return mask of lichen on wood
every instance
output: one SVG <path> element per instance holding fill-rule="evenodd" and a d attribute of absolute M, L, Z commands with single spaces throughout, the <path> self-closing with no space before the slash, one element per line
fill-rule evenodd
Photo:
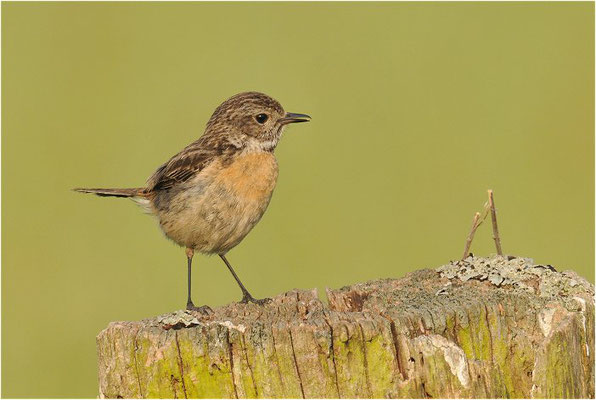
<path fill-rule="evenodd" d="M 436 397 L 498 398 L 594 398 L 594 287 L 572 271 L 558 272 L 550 265 L 535 265 L 530 259 L 496 256 L 491 258 L 467 258 L 438 268 L 415 271 L 400 279 L 383 279 L 327 291 L 328 305 L 319 300 L 316 290 L 295 290 L 278 296 L 265 306 L 234 303 L 216 309 L 209 316 L 186 310 L 136 322 L 113 322 L 97 336 L 100 396 L 107 398 L 428 398 Z"/>

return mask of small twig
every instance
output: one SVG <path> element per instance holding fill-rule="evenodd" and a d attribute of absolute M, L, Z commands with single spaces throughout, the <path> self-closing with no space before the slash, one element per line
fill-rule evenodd
<path fill-rule="evenodd" d="M 467 238 L 462 260 L 466 258 L 469 254 L 469 252 L 471 245 L 475 232 L 479 225 L 478 222 L 480 218 L 480 213 L 476 212 L 473 219 L 473 223 L 469 234 Z"/>
<path fill-rule="evenodd" d="M 488 214 L 490 210 L 490 206 L 488 202 L 486 202 L 483 207 L 484 207 L 478 225 L 479 226 L 482 224 L 488 215 Z"/>
<path fill-rule="evenodd" d="M 466 258 L 469 254 L 469 252 L 474 235 L 476 230 L 478 226 L 478 222 L 480 217 L 480 213 L 476 212 L 474 216 L 473 223 L 469 234 L 466 241 L 464 252 L 462 258 L 462 260 Z"/>
<path fill-rule="evenodd" d="M 496 250 L 498 255 L 503 255 L 502 251 L 499 233 L 498 230 L 496 211 L 493 195 L 493 190 L 488 190 L 489 207 L 490 207 L 492 223 L 493 231 L 493 238 L 495 242 Z"/>
<path fill-rule="evenodd" d="M 462 260 L 466 258 L 469 254 L 469 252 L 475 233 L 478 228 L 486 218 L 488 214 L 489 208 L 489 204 L 485 202 L 484 208 L 482 214 L 478 212 L 475 213 L 472 226 L 469 234 L 467 239 L 463 255 Z"/>

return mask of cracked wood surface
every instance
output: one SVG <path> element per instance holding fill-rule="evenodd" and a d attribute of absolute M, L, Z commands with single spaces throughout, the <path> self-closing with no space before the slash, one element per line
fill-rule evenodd
<path fill-rule="evenodd" d="M 107 398 L 402 398 L 462 397 L 467 398 L 594 398 L 594 287 L 572 271 L 558 272 L 551 266 L 536 265 L 529 259 L 496 256 L 491 258 L 469 258 L 437 268 L 415 271 L 400 279 L 378 280 L 327 291 L 328 306 L 319 300 L 316 290 L 296 290 L 277 296 L 266 306 L 234 303 L 218 308 L 210 315 L 181 311 L 137 322 L 113 322 L 97 336 L 100 396 Z"/>

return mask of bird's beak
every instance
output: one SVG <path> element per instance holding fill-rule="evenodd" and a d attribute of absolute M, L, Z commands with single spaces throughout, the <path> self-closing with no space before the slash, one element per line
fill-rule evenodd
<path fill-rule="evenodd" d="M 312 119 L 309 115 L 296 113 L 286 113 L 284 117 L 279 120 L 282 125 L 289 124 L 289 123 L 308 122 Z"/>

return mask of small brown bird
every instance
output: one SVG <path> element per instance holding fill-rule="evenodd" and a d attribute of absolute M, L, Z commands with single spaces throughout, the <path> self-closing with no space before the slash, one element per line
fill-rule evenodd
<path fill-rule="evenodd" d="M 224 262 L 241 288 L 243 295 L 241 302 L 265 303 L 268 299 L 255 299 L 243 285 L 225 256 L 228 251 L 240 243 L 261 218 L 269 203 L 278 177 L 278 166 L 274 151 L 286 126 L 291 123 L 310 121 L 310 117 L 304 114 L 286 113 L 280 103 L 267 95 L 256 92 L 247 92 L 235 95 L 218 106 L 208 122 L 203 135 L 158 168 L 143 188 L 109 189 L 76 188 L 75 191 L 105 196 L 131 198 L 159 219 L 160 226 L 167 237 L 186 249 L 188 274 L 188 290 L 187 309 L 206 311 L 208 307 L 196 307 L 191 300 L 191 264 L 195 251 L 206 254 L 218 254 Z"/>

